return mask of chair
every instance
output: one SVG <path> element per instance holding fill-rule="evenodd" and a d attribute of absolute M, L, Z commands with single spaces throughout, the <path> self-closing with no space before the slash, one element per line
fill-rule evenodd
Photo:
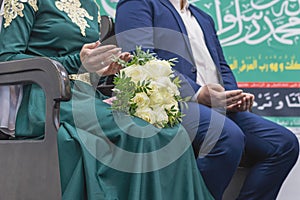
<path fill-rule="evenodd" d="M 101 43 L 106 44 L 117 44 L 116 39 L 114 36 L 115 34 L 114 24 L 113 20 L 110 16 L 104 15 L 102 15 L 101 18 L 101 30 L 100 39 Z"/>
<path fill-rule="evenodd" d="M 71 95 L 69 79 L 63 66 L 57 62 L 51 60 L 47 58 L 34 58 L 21 60 L 4 62 L 0 62 L 0 85 L 4 85 L 37 83 L 44 91 L 46 95 L 46 112 L 45 135 L 44 140 L 0 140 L 0 191 L 1 199 L 14 200 L 27 199 L 34 200 L 47 199 L 52 200 L 61 198 L 60 176 L 58 159 L 57 138 L 59 123 L 59 115 L 60 101 L 65 101 L 69 100 Z"/>
<path fill-rule="evenodd" d="M 112 44 L 117 45 L 116 36 L 115 38 L 114 24 L 113 20 L 110 16 L 102 15 L 101 18 L 101 30 L 100 39 L 101 43 L 105 45 L 108 44 Z M 114 86 L 113 83 L 114 75 L 111 75 L 107 77 L 105 82 L 99 85 L 98 85 L 97 89 L 103 94 L 107 96 L 112 96 L 112 90 Z"/>

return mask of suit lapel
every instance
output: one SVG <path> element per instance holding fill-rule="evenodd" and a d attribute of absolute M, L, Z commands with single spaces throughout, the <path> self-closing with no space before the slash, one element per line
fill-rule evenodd
<path fill-rule="evenodd" d="M 193 58 L 193 56 L 190 43 L 187 35 L 187 31 L 183 22 L 183 21 L 177 11 L 174 7 L 169 0 L 160 0 L 161 3 L 169 9 L 175 18 L 180 29 L 184 36 L 184 40 L 186 47 L 187 48 L 191 58 Z M 193 61 L 194 63 L 194 60 Z"/>

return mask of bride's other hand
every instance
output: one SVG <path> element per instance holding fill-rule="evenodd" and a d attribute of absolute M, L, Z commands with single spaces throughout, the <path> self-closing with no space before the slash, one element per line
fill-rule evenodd
<path fill-rule="evenodd" d="M 97 74 L 101 76 L 105 76 L 115 74 L 119 72 L 122 68 L 122 66 L 116 62 L 112 62 L 107 66 L 105 67 L 100 70 L 97 71 Z M 119 55 L 119 58 L 127 62 L 128 61 L 131 59 L 131 54 L 127 52 L 124 52 Z"/>
<path fill-rule="evenodd" d="M 118 57 L 121 59 L 127 62 L 132 58 L 131 54 L 128 52 L 125 52 L 121 53 L 122 54 Z"/>

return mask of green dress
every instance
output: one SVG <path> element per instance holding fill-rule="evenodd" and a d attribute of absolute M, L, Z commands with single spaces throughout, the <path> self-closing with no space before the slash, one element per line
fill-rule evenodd
<path fill-rule="evenodd" d="M 93 200 L 112 199 L 147 200 L 167 200 L 171 199 L 206 200 L 212 199 L 197 168 L 193 152 L 188 135 L 180 125 L 172 128 L 159 129 L 138 118 L 134 118 L 111 110 L 109 105 L 102 101 L 107 98 L 87 83 L 79 81 L 72 81 L 72 100 L 61 103 L 61 124 L 58 135 L 58 142 L 62 193 L 63 199 L 78 200 L 88 199 Z M 96 41 L 99 37 L 99 8 L 93 0 L 30 0 L 26 1 L 14 0 L 5 0 L 5 10 L 4 21 L 0 35 L 0 61 L 14 60 L 40 56 L 49 57 L 62 63 L 69 74 L 75 74 L 82 71 L 79 53 L 83 44 Z M 23 100 L 17 117 L 16 132 L 16 137 L 40 138 L 44 130 L 45 103 L 43 91 L 36 84 L 25 86 Z"/>

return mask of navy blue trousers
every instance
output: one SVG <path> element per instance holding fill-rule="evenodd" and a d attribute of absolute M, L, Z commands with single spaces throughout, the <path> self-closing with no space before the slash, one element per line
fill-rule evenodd
<path fill-rule="evenodd" d="M 219 113 L 208 107 L 195 103 L 188 103 L 188 109 L 183 109 L 183 113 L 186 115 L 183 119 L 183 125 L 187 130 L 193 140 L 193 147 L 196 155 L 198 167 L 209 190 L 216 200 L 220 200 L 233 175 L 240 163 L 242 155 L 250 166 L 250 172 L 247 177 L 239 195 L 238 199 L 245 200 L 275 200 L 282 184 L 285 179 L 297 160 L 299 152 L 299 147 L 298 140 L 292 132 L 281 126 L 268 120 L 249 112 L 232 113 L 225 115 Z"/>

